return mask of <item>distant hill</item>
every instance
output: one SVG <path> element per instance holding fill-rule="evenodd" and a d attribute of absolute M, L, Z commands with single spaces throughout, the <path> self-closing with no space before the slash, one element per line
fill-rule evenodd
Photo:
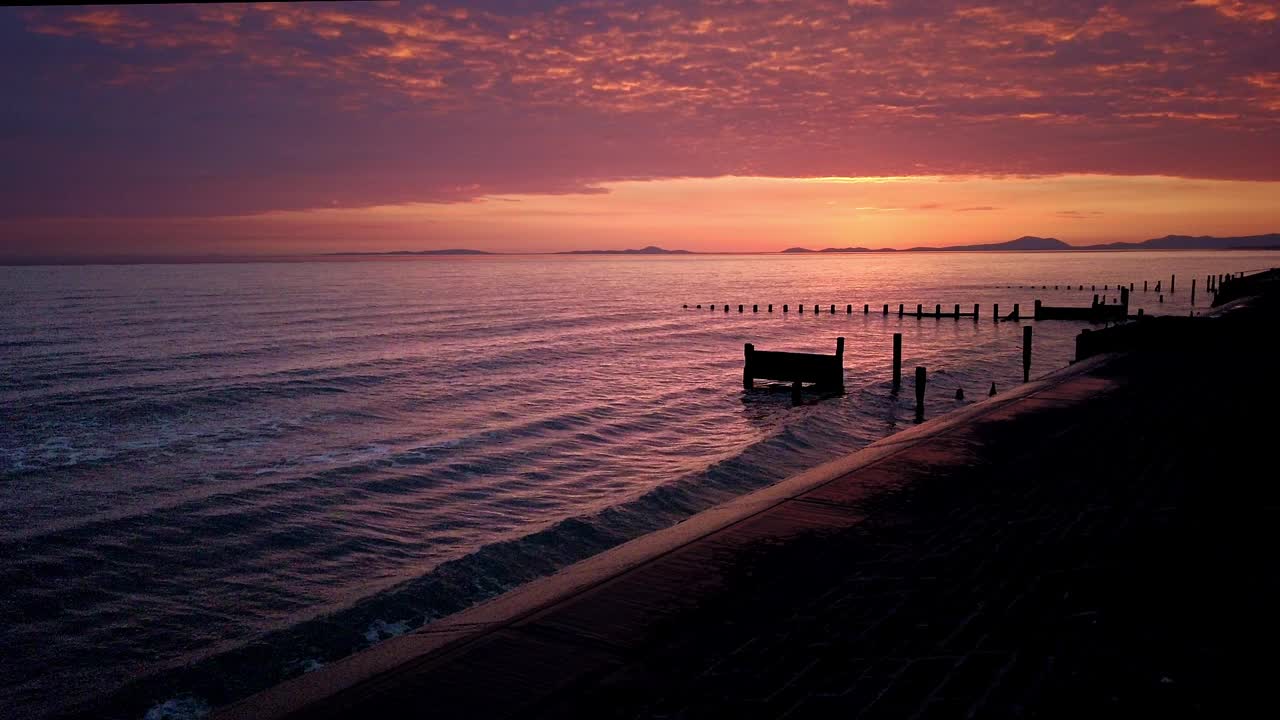
<path fill-rule="evenodd" d="M 410 255 L 414 256 L 423 255 L 490 255 L 495 253 L 470 249 L 441 249 L 437 250 L 407 251 L 408 250 L 380 252 L 346 252 L 330 253 L 327 255 L 338 256 L 395 256 Z"/>
<path fill-rule="evenodd" d="M 917 247 L 908 249 L 912 251 L 1033 251 L 1056 250 L 1072 250 L 1074 247 L 1056 238 L 1045 238 L 1033 236 L 1024 236 L 1010 241 L 997 243 L 936 247 Z"/>
<path fill-rule="evenodd" d="M 874 250 L 862 247 L 830 248 L 816 250 L 800 247 L 792 247 L 780 252 L 786 254 L 819 253 L 904 252 L 979 251 L 1060 251 L 1087 250 L 1192 250 L 1199 249 L 1222 250 L 1249 249 L 1280 249 L 1280 232 L 1263 235 L 1234 237 L 1194 236 L 1172 235 L 1139 242 L 1120 242 L 1080 246 L 1072 245 L 1055 238 L 1025 236 L 1009 241 L 996 243 L 933 247 L 924 246 L 898 250 L 887 248 Z"/>
<path fill-rule="evenodd" d="M 1139 242 L 1120 242 L 1076 247 L 1076 249 L 1098 250 L 1153 249 L 1180 250 L 1203 249 L 1225 250 L 1232 249 L 1266 249 L 1280 246 L 1280 232 L 1262 235 L 1230 237 L 1171 235 Z"/>
<path fill-rule="evenodd" d="M 584 250 L 564 251 L 555 254 L 591 254 L 614 255 L 659 255 L 682 254 L 695 254 L 691 251 L 683 250 L 671 250 L 665 249 L 655 246 L 648 246 L 640 249 L 608 250 Z"/>

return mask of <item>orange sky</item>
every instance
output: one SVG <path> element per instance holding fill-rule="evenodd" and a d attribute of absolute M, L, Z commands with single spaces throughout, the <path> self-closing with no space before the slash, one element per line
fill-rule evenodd
<path fill-rule="evenodd" d="M 795 245 L 910 246 L 1002 241 L 1028 233 L 1082 243 L 1185 234 L 1237 235 L 1280 231 L 1280 7 L 1264 0 L 959 0 L 947 4 L 912 0 L 683 0 L 659 5 L 637 0 L 573 0 L 557 3 L 487 1 L 468 3 L 293 3 L 0 9 L 1 87 L 10 110 L 0 114 L 0 258 L 137 254 L 264 254 L 464 247 L 530 252 L 656 244 L 697 250 L 776 250 Z"/>

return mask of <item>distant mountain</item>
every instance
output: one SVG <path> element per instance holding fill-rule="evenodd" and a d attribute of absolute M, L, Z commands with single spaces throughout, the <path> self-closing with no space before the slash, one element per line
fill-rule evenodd
<path fill-rule="evenodd" d="M 348 252 L 330 253 L 327 255 L 344 256 L 399 256 L 410 255 L 414 256 L 423 255 L 490 255 L 495 253 L 470 249 L 441 249 L 437 250 L 407 251 L 408 250 L 380 252 Z"/>
<path fill-rule="evenodd" d="M 1197 236 L 1171 235 L 1139 242 L 1120 242 L 1080 246 L 1067 244 L 1059 239 L 1025 236 L 1006 242 L 952 246 L 932 247 L 925 246 L 909 248 L 898 252 L 985 251 L 1062 251 L 1085 250 L 1191 250 L 1198 249 L 1221 250 L 1248 249 L 1280 249 L 1280 232 L 1263 235 L 1232 237 Z M 800 247 L 792 247 L 780 252 L 787 254 L 816 253 L 839 253 L 894 252 L 893 247 L 874 250 L 862 247 L 832 248 L 816 250 Z"/>
<path fill-rule="evenodd" d="M 1280 232 L 1262 235 L 1230 237 L 1169 235 L 1140 242 L 1119 242 L 1076 247 L 1076 249 L 1093 250 L 1122 250 L 1145 249 L 1171 250 L 1211 249 L 1216 250 L 1239 249 L 1266 249 L 1280 246 Z"/>
<path fill-rule="evenodd" d="M 1056 250 L 1072 250 L 1074 247 L 1056 238 L 1045 238 L 1033 236 L 1024 236 L 1014 240 L 998 243 L 935 247 L 920 247 L 910 248 L 909 251 L 1033 251 Z"/>
<path fill-rule="evenodd" d="M 555 254 L 593 254 L 616 255 L 658 255 L 681 254 L 695 254 L 691 251 L 683 250 L 671 250 L 665 249 L 655 246 L 648 246 L 640 249 L 608 250 L 583 250 L 565 251 Z"/>

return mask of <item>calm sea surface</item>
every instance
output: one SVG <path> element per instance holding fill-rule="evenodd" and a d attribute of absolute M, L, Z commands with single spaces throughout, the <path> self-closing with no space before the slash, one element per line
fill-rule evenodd
<path fill-rule="evenodd" d="M 1280 266 L 1275 252 L 1136 253 L 950 253 L 813 256 L 577 257 L 467 257 L 348 262 L 0 268 L 0 717 L 45 717 L 88 706 L 92 715 L 184 717 L 325 663 L 892 433 L 911 422 L 910 367 L 929 367 L 929 415 L 952 410 L 957 386 L 973 401 L 1020 380 L 1020 326 L 990 322 L 990 305 L 1089 304 L 1092 286 L 1137 284 L 1131 306 L 1152 313 L 1187 314 L 1192 277 L 1200 282 L 1197 310 L 1207 309 L 1206 274 Z M 741 390 L 742 346 L 832 353 L 837 335 L 846 337 L 846 396 L 791 406 L 788 392 Z M 1080 323 L 1046 322 L 1035 325 L 1034 375 L 1067 365 Z M 982 321 L 896 318 L 897 303 L 984 308 Z M 893 332 L 903 332 L 907 390 L 896 400 L 887 392 Z M 1175 273 L 1179 289 L 1162 303 L 1140 286 Z M 836 303 L 837 315 L 811 312 Z"/>

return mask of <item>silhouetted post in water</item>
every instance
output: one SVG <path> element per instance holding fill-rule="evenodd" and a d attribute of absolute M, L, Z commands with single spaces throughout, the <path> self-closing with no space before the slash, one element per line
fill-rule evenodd
<path fill-rule="evenodd" d="M 1190 302 L 1193 306 L 1195 304 L 1196 288 L 1196 280 L 1197 279 L 1193 278 L 1191 288 Z"/>
<path fill-rule="evenodd" d="M 935 318 L 941 318 L 940 304 L 939 302 L 939 304 L 935 304 Z"/>
<path fill-rule="evenodd" d="M 789 310 L 789 306 L 786 304 L 784 304 L 783 307 L 783 313 L 787 313 Z"/>
<path fill-rule="evenodd" d="M 724 307 L 724 312 L 727 313 L 730 311 L 730 307 L 727 303 Z"/>
<path fill-rule="evenodd" d="M 744 309 L 744 305 L 740 304 L 738 307 L 738 311 L 739 313 L 743 313 Z"/>
<path fill-rule="evenodd" d="M 916 316 L 918 318 L 922 317 L 922 304 L 918 303 L 917 305 Z"/>
<path fill-rule="evenodd" d="M 901 371 L 902 338 L 902 333 L 893 333 L 893 354 L 892 377 L 892 392 L 897 393 L 900 388 L 901 378 L 900 379 Z"/>
<path fill-rule="evenodd" d="M 1019 309 L 1019 305 L 1020 304 L 1016 303 L 1013 305 L 1013 309 L 1011 317 L 1015 321 L 1020 319 Z"/>
<path fill-rule="evenodd" d="M 1123 314 L 1126 319 L 1128 316 L 1130 297 L 1130 289 L 1122 287 L 1121 290 L 1120 303 L 1123 309 Z"/>
<path fill-rule="evenodd" d="M 758 305 L 754 304 L 753 305 L 753 313 L 757 313 L 758 311 Z"/>
<path fill-rule="evenodd" d="M 1096 283 L 1095 285 L 1091 285 L 1091 291 L 1096 291 Z"/>
<path fill-rule="evenodd" d="M 988 392 L 989 397 L 994 397 L 997 393 L 996 384 L 993 380 L 990 387 L 989 394 Z"/>
<path fill-rule="evenodd" d="M 802 304 L 798 306 L 798 312 L 799 314 L 803 314 L 804 310 L 804 305 Z"/>
<path fill-rule="evenodd" d="M 864 315 L 870 314 L 869 313 L 869 304 L 864 304 Z"/>
<path fill-rule="evenodd" d="M 820 306 L 816 304 L 815 303 L 814 309 L 814 313 L 815 315 L 820 314 Z M 833 311 L 834 310 L 834 306 L 832 306 Z"/>
<path fill-rule="evenodd" d="M 1148 290 L 1148 281 L 1144 280 L 1144 285 L 1143 292 L 1147 292 Z"/>
<path fill-rule="evenodd" d="M 752 361 L 752 354 L 754 351 L 754 345 L 747 342 L 744 346 L 744 353 L 745 359 L 743 377 L 743 387 L 747 390 L 753 389 L 753 376 L 751 375 Z"/>
<path fill-rule="evenodd" d="M 1176 284 L 1176 274 L 1171 275 L 1170 293 L 1174 293 Z"/>
<path fill-rule="evenodd" d="M 852 312 L 852 307 L 854 307 L 850 304 L 846 306 L 846 314 L 851 314 Z"/>
<path fill-rule="evenodd" d="M 963 401 L 965 398 L 964 394 L 963 389 L 958 387 L 955 394 L 955 400 L 959 401 Z"/>
<path fill-rule="evenodd" d="M 900 302 L 898 310 L 898 317 L 902 319 L 904 312 L 904 304 Z"/>
<path fill-rule="evenodd" d="M 1140 318 L 1144 316 L 1144 310 L 1145 309 L 1139 308 L 1137 314 L 1138 317 Z"/>
<path fill-rule="evenodd" d="M 1039 320 L 1041 315 L 1042 301 L 1037 298 L 1034 302 L 1034 311 L 1033 320 Z"/>
<path fill-rule="evenodd" d="M 791 397 L 793 404 L 801 404 L 802 400 L 802 386 L 800 380 L 794 380 L 792 386 Z"/>
<path fill-rule="evenodd" d="M 979 314 L 980 308 L 979 304 L 975 303 L 973 312 L 974 322 L 977 323 L 979 319 Z"/>
<path fill-rule="evenodd" d="M 1162 303 L 1164 302 L 1164 297 L 1162 293 L 1160 296 L 1159 294 L 1159 302 Z"/>
<path fill-rule="evenodd" d="M 889 312 L 889 307 L 887 303 L 883 305 L 883 314 L 884 316 L 888 316 Z"/>
<path fill-rule="evenodd" d="M 682 309 L 687 309 L 689 305 L 685 304 L 683 306 L 682 304 Z"/>
<path fill-rule="evenodd" d="M 958 320 L 960 316 L 960 305 L 955 303 L 954 308 L 954 319 Z"/>
<path fill-rule="evenodd" d="M 916 397 L 915 418 L 916 423 L 922 422 L 924 417 L 924 401 L 926 385 L 926 367 L 917 366 L 915 372 L 915 393 Z"/>
<path fill-rule="evenodd" d="M 1157 281 L 1157 283 L 1154 289 L 1155 292 L 1160 293 L 1162 290 L 1162 281 Z"/>
<path fill-rule="evenodd" d="M 1092 299 L 1091 306 L 1092 307 L 1096 307 L 1099 303 L 1099 295 L 1095 294 L 1094 294 Z"/>
<path fill-rule="evenodd" d="M 1031 364 L 1032 350 L 1032 326 L 1025 326 L 1023 329 L 1023 366 L 1024 382 L 1028 382 Z"/>
<path fill-rule="evenodd" d="M 1000 318 L 999 313 L 999 304 L 993 304 L 993 320 L 998 322 Z"/>
<path fill-rule="evenodd" d="M 836 308 L 835 304 L 831 304 L 829 309 L 829 313 L 834 315 L 836 310 Z"/>
<path fill-rule="evenodd" d="M 773 304 L 769 304 L 768 307 L 768 312 L 771 313 L 773 312 Z"/>

